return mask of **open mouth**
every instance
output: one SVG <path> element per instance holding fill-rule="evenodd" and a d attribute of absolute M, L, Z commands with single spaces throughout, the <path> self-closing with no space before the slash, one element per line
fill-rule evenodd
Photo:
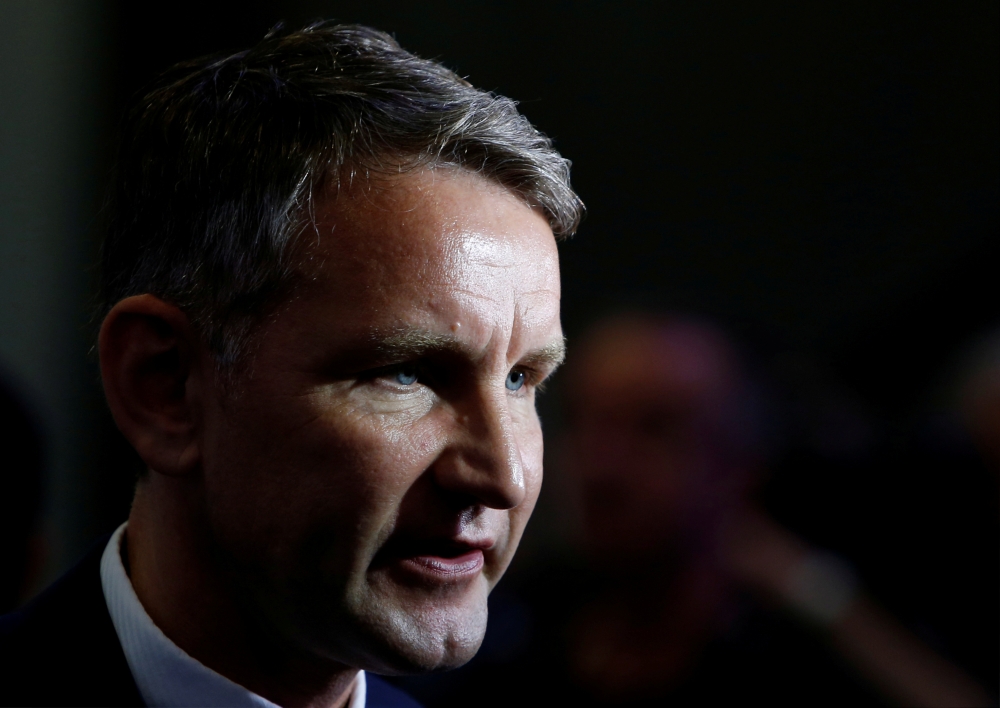
<path fill-rule="evenodd" d="M 409 575 L 415 575 L 425 580 L 442 581 L 454 581 L 473 577 L 480 572 L 484 564 L 484 550 L 493 544 L 474 544 L 445 539 L 400 539 L 392 540 L 383 547 L 376 557 L 376 565 L 398 568 Z"/>

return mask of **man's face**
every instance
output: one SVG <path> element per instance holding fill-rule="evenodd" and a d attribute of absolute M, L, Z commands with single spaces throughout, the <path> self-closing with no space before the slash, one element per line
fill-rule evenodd
<path fill-rule="evenodd" d="M 536 387 L 561 360 L 560 289 L 556 244 L 545 218 L 505 190 L 463 170 L 419 170 L 344 192 L 317 207 L 318 230 L 306 230 L 315 276 L 268 322 L 245 384 L 235 398 L 218 393 L 205 409 L 203 459 L 207 514 L 215 549 L 245 610 L 268 630 L 304 650 L 359 667 L 387 673 L 450 667 L 471 659 L 485 632 L 488 593 L 506 570 L 537 498 L 542 476 L 542 436 L 535 408 Z"/>

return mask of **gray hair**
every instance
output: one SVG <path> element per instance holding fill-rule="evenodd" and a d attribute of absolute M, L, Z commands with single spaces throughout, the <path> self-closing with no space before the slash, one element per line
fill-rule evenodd
<path fill-rule="evenodd" d="M 300 276 L 293 260 L 295 237 L 308 221 L 313 192 L 347 174 L 447 165 L 471 170 L 503 186 L 546 216 L 557 238 L 574 233 L 584 208 L 569 182 L 570 163 L 517 110 L 513 100 L 477 89 L 441 65 L 406 52 L 388 35 L 364 26 L 317 23 L 298 31 L 274 30 L 252 49 L 226 57 L 211 57 L 178 64 L 162 75 L 126 116 L 108 204 L 108 228 L 102 251 L 101 316 L 125 297 L 148 292 L 175 304 L 186 312 L 224 370 L 243 360 L 262 317 L 291 293 Z"/>

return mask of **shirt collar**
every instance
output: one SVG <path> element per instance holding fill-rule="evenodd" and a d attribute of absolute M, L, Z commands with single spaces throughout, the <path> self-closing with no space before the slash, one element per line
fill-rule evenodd
<path fill-rule="evenodd" d="M 202 664 L 174 644 L 153 622 L 139 601 L 124 567 L 121 556 L 121 544 L 127 524 L 122 524 L 111 537 L 102 556 L 100 570 L 103 591 L 110 616 L 138 690 L 147 705 L 171 708 L 226 705 L 235 708 L 279 708 L 276 704 L 248 690 Z M 365 708 L 366 684 L 364 671 L 359 671 L 347 708 Z"/>

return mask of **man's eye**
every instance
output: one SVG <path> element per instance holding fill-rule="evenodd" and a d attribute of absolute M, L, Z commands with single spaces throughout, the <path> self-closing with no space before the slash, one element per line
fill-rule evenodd
<path fill-rule="evenodd" d="M 507 376 L 505 384 L 508 390 L 515 391 L 521 389 L 525 382 L 525 372 L 517 370 L 512 370 Z"/>
<path fill-rule="evenodd" d="M 417 382 L 418 377 L 416 369 L 412 367 L 403 367 L 395 371 L 393 377 L 396 383 L 405 386 L 409 386 Z"/>

